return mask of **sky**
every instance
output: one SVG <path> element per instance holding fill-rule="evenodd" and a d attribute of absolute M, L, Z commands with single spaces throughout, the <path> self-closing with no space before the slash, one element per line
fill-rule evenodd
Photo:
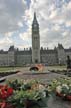
<path fill-rule="evenodd" d="M 33 19 L 34 11 L 36 11 L 37 19 L 39 24 L 40 30 L 40 43 L 42 47 L 47 47 L 51 49 L 58 45 L 58 43 L 62 43 L 65 49 L 66 48 L 70 48 L 71 46 L 71 0 L 0 0 L 0 49 L 9 50 L 7 49 L 11 46 L 9 45 L 14 45 L 15 47 L 20 49 L 23 50 L 24 48 L 28 48 L 32 46 L 31 35 L 31 27 Z"/>

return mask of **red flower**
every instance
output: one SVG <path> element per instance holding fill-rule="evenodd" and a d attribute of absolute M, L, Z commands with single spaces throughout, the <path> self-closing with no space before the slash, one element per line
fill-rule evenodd
<path fill-rule="evenodd" d="M 71 95 L 68 95 L 67 98 L 69 100 L 71 100 Z"/>
<path fill-rule="evenodd" d="M 7 105 L 6 102 L 1 102 L 0 104 L 0 108 L 6 108 Z"/>
<path fill-rule="evenodd" d="M 4 85 L 0 85 L 0 90 L 3 86 Z"/>
<path fill-rule="evenodd" d="M 9 97 L 9 96 L 13 94 L 13 89 L 9 87 L 6 85 L 5 86 L 1 86 L 0 91 L 0 97 L 1 99 L 5 99 Z"/>
<path fill-rule="evenodd" d="M 9 94 L 7 95 L 12 95 L 13 93 L 13 89 L 12 88 L 8 88 L 7 93 Z"/>
<path fill-rule="evenodd" d="M 8 103 L 4 101 L 0 103 L 0 108 L 15 108 L 15 106 L 10 103 Z"/>
<path fill-rule="evenodd" d="M 63 94 L 56 92 L 56 96 L 63 97 Z"/>
<path fill-rule="evenodd" d="M 13 89 L 9 87 L 7 86 L 9 85 L 0 85 L 0 98 L 1 100 L 0 104 L 0 108 L 11 108 L 12 105 L 9 105 L 6 101 L 7 98 L 13 94 Z"/>
<path fill-rule="evenodd" d="M 6 108 L 17 108 L 15 106 L 10 103 L 7 103 L 7 104 Z"/>
<path fill-rule="evenodd" d="M 2 99 L 6 99 L 8 96 L 7 95 L 7 91 L 6 91 L 3 89 L 1 89 L 1 97 Z"/>

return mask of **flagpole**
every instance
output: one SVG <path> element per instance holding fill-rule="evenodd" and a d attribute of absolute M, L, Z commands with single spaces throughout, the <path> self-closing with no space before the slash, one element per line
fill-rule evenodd
<path fill-rule="evenodd" d="M 38 1 L 34 0 L 34 12 L 36 12 L 36 6 L 37 2 Z"/>

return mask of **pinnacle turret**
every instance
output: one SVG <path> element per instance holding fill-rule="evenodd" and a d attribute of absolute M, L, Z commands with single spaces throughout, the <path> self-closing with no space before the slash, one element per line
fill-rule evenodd
<path fill-rule="evenodd" d="M 37 17 L 36 16 L 36 12 L 34 12 L 34 14 L 33 25 L 36 24 L 38 25 Z"/>
<path fill-rule="evenodd" d="M 36 16 L 36 12 L 34 12 L 34 20 L 37 20 Z"/>

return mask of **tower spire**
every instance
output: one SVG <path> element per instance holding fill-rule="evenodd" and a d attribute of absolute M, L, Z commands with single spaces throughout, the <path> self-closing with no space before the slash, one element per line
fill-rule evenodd
<path fill-rule="evenodd" d="M 37 22 L 35 23 L 39 22 L 37 20 L 36 14 L 37 6 L 37 0 L 33 0 L 33 8 L 34 12 L 32 13 L 34 13 L 34 17 L 33 22 Z"/>
<path fill-rule="evenodd" d="M 36 13 L 37 12 L 34 12 L 34 16 L 32 25 L 37 25 L 38 26 L 39 25 L 37 20 Z"/>
<path fill-rule="evenodd" d="M 36 12 L 34 12 L 34 19 L 36 20 L 37 19 L 36 16 Z"/>
<path fill-rule="evenodd" d="M 37 20 L 36 11 L 34 11 L 34 17 L 32 25 L 32 63 L 40 63 L 40 38 L 39 29 L 39 25 Z"/>

